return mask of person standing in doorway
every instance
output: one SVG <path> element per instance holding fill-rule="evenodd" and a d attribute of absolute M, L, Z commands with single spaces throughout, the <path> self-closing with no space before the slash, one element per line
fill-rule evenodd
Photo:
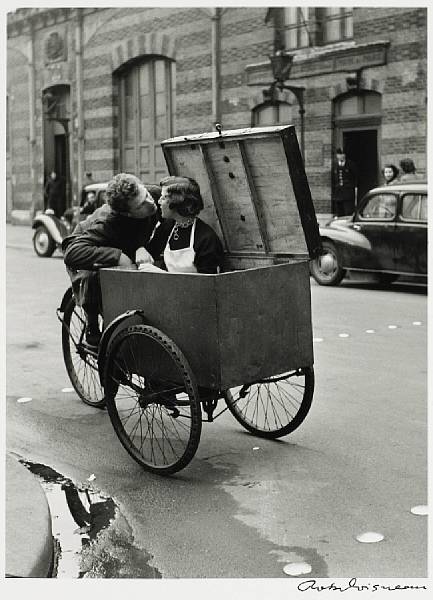
<path fill-rule="evenodd" d="M 332 184 L 334 209 L 337 216 L 343 216 L 352 214 L 355 209 L 357 197 L 358 177 L 357 169 L 355 163 L 346 158 L 346 154 L 341 148 L 337 148 L 336 155 L 332 170 Z"/>
<path fill-rule="evenodd" d="M 399 181 L 400 183 L 409 182 L 420 179 L 420 175 L 416 172 L 416 168 L 414 162 L 411 158 L 403 158 L 399 163 L 402 173 L 400 176 Z"/>
<path fill-rule="evenodd" d="M 49 176 L 44 189 L 44 193 L 46 204 L 46 209 L 54 211 L 55 216 L 60 217 L 62 213 L 63 201 L 63 182 L 61 178 L 57 176 L 57 172 L 52 171 Z"/>

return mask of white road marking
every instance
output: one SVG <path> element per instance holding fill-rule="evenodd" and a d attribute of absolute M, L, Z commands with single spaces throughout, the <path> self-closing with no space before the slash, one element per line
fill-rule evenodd
<path fill-rule="evenodd" d="M 362 543 L 374 543 L 382 541 L 385 537 L 381 534 L 376 532 L 366 532 L 356 536 L 357 541 L 361 542 Z"/>
<path fill-rule="evenodd" d="M 417 515 L 428 515 L 428 506 L 424 505 L 419 505 L 411 508 L 411 513 Z"/>
<path fill-rule="evenodd" d="M 24 403 L 32 401 L 32 398 L 30 397 L 22 397 L 16 400 L 18 401 L 16 402 L 20 403 Z"/>
<path fill-rule="evenodd" d="M 285 574 L 295 576 L 303 574 L 307 574 L 311 572 L 312 568 L 310 564 L 303 562 L 297 563 L 289 563 L 284 566 L 283 570 Z"/>

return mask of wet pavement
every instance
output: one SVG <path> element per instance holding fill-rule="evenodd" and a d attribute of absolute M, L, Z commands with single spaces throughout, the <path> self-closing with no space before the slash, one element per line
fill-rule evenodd
<path fill-rule="evenodd" d="M 157 579 L 161 578 L 160 572 L 149 564 L 152 556 L 135 545 L 131 527 L 112 498 L 104 496 L 90 484 L 75 485 L 72 481 L 53 470 L 48 466 L 20 459 L 20 462 L 39 478 L 50 508 L 52 519 L 52 528 L 56 551 L 56 562 L 53 578 L 138 578 Z"/>

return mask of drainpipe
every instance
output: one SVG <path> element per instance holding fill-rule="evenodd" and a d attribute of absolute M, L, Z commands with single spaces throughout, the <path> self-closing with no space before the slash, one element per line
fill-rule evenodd
<path fill-rule="evenodd" d="M 43 207 L 40 191 L 38 188 L 36 168 L 36 130 L 35 126 L 36 116 L 36 88 L 34 39 L 34 28 L 33 21 L 31 21 L 31 36 L 29 42 L 29 61 L 28 65 L 29 79 L 29 142 L 30 164 L 31 174 L 30 174 L 32 194 L 30 212 L 30 217 L 32 221 L 37 210 L 41 210 Z"/>
<path fill-rule="evenodd" d="M 218 7 L 215 7 L 210 9 L 212 13 L 211 17 L 212 23 L 212 115 L 213 127 L 217 123 L 221 123 L 221 42 L 221 23 L 222 9 Z"/>
<path fill-rule="evenodd" d="M 84 125 L 83 102 L 83 23 L 82 8 L 77 8 L 77 17 L 75 35 L 75 57 L 76 79 L 76 114 L 77 124 L 73 123 L 73 127 L 77 126 L 77 201 L 79 204 L 81 197 L 81 190 L 83 185 L 84 155 Z"/>

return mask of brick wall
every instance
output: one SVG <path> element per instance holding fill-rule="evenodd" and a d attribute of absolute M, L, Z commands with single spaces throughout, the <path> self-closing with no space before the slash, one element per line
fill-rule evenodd
<path fill-rule="evenodd" d="M 126 41 L 131 48 L 137 36 L 165 35 L 175 48 L 175 108 L 172 135 L 212 130 L 212 62 L 211 9 L 206 7 L 144 8 L 83 8 L 83 75 L 84 171 L 91 171 L 95 179 L 106 180 L 119 168 L 118 103 L 112 60 L 112 49 Z M 364 69 L 363 76 L 368 84 L 377 86 L 382 95 L 382 120 L 379 145 L 381 164 L 390 161 L 397 163 L 403 156 L 410 155 L 422 171 L 426 165 L 426 112 L 427 36 L 425 8 L 359 7 L 354 9 L 354 41 L 358 44 L 389 40 L 388 65 Z M 246 65 L 266 62 L 273 49 L 274 33 L 271 24 L 263 23 L 268 7 L 223 7 L 221 19 L 221 106 L 223 127 L 229 129 L 251 125 L 251 107 L 261 93 L 261 87 L 247 87 Z M 330 212 L 330 175 L 332 140 L 332 90 L 346 90 L 345 72 L 314 75 L 294 83 L 306 87 L 305 120 L 306 168 L 317 212 Z M 29 161 L 29 120 L 28 65 L 24 54 L 29 42 L 29 32 L 15 33 L 8 40 L 8 95 L 15 100 L 11 104 L 11 147 L 13 170 L 16 176 L 14 207 L 25 207 L 31 204 L 31 169 Z M 37 145 L 35 159 L 37 178 L 41 179 L 43 167 L 41 96 L 46 76 L 44 45 L 48 33 L 60 27 L 65 29 L 68 48 L 67 74 L 71 85 L 71 113 L 76 116 L 75 30 L 74 13 L 72 8 L 61 24 L 48 21 L 45 26 L 38 25 L 35 30 L 36 78 L 36 118 L 35 122 Z M 76 178 L 78 140 L 74 130 L 72 136 L 72 172 Z M 296 104 L 291 114 L 299 136 L 299 121 Z"/>

